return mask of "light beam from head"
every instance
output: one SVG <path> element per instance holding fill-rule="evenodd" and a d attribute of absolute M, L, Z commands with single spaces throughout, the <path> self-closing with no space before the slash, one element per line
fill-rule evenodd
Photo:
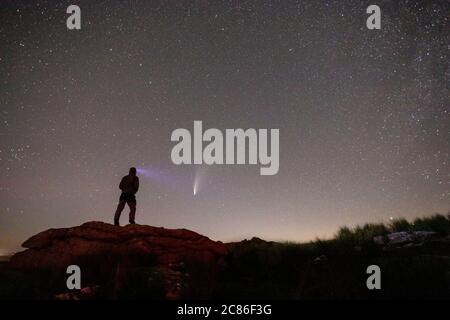
<path fill-rule="evenodd" d="M 149 179 L 159 184 L 165 185 L 167 187 L 175 191 L 179 192 L 183 192 L 183 188 L 185 192 L 185 189 L 183 187 L 191 181 L 191 178 L 182 172 L 175 173 L 174 170 L 172 170 L 161 168 L 137 167 L 137 171 L 138 175 L 144 178 Z"/>

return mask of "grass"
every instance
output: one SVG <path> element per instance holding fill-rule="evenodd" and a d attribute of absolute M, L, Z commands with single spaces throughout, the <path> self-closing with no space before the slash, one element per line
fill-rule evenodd
<path fill-rule="evenodd" d="M 448 213 L 447 216 L 436 214 L 430 217 L 418 218 L 413 221 L 412 228 L 417 231 L 420 230 L 429 231 L 433 231 L 441 235 L 446 235 L 450 234 L 450 213 Z"/>
<path fill-rule="evenodd" d="M 390 233 L 395 232 L 431 231 L 443 236 L 450 234 L 450 212 L 446 215 L 438 214 L 423 218 L 417 218 L 410 222 L 403 218 L 393 219 L 389 224 L 379 223 L 370 223 L 350 228 L 345 226 L 340 228 L 336 234 L 334 239 L 342 244 L 351 245 L 364 245 L 373 241 L 374 236 L 385 236 Z"/>
<path fill-rule="evenodd" d="M 360 226 L 359 225 L 352 229 L 348 227 L 341 227 L 335 236 L 335 240 L 343 244 L 356 245 L 360 245 L 364 244 L 368 242 L 372 242 L 375 236 L 382 236 L 386 235 L 390 232 L 389 228 L 385 225 L 380 223 L 376 224 L 371 223 Z"/>

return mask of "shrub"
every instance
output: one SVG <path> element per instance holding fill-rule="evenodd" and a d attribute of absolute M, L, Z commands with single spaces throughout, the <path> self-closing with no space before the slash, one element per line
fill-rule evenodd
<path fill-rule="evenodd" d="M 335 239 L 341 242 L 346 243 L 352 243 L 355 241 L 355 237 L 354 233 L 351 229 L 346 226 L 344 226 L 339 228 L 335 237 Z"/>
<path fill-rule="evenodd" d="M 361 226 L 356 226 L 353 230 L 345 226 L 344 227 L 340 227 L 335 237 L 336 240 L 343 244 L 352 245 L 361 245 L 372 241 L 375 236 L 385 235 L 390 231 L 384 224 L 380 223 L 369 223 Z"/>
<path fill-rule="evenodd" d="M 413 222 L 413 230 L 418 231 L 432 231 L 437 233 L 441 235 L 445 235 L 450 234 L 450 216 L 445 216 L 440 214 L 436 214 L 429 217 L 420 218 L 416 218 Z"/>
<path fill-rule="evenodd" d="M 412 225 L 404 218 L 397 218 L 399 219 L 394 219 L 390 222 L 389 226 L 391 231 L 393 232 L 412 231 Z"/>

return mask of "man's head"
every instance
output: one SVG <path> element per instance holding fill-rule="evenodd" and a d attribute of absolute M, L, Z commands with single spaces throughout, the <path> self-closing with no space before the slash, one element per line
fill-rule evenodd
<path fill-rule="evenodd" d="M 136 176 L 136 168 L 135 167 L 131 167 L 129 170 L 129 175 L 134 176 Z"/>

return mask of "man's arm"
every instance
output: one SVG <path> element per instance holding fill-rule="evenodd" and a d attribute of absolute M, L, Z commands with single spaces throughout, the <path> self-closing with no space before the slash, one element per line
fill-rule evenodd
<path fill-rule="evenodd" d="M 119 185 L 119 189 L 122 190 L 123 190 L 123 186 L 124 178 L 122 178 L 120 184 Z"/>
<path fill-rule="evenodd" d="M 139 188 L 139 179 L 140 178 L 136 177 L 135 182 L 135 192 L 136 194 Z"/>

